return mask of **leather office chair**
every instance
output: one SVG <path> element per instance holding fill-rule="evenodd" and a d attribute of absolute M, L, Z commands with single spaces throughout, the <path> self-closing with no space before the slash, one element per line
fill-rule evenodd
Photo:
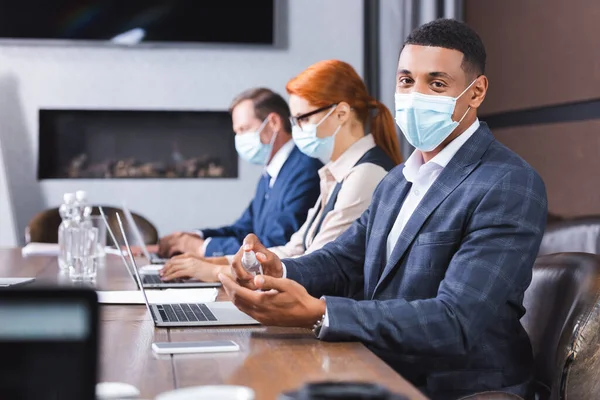
<path fill-rule="evenodd" d="M 600 399 L 600 381 L 598 377 L 600 370 L 600 273 L 600 256 L 584 253 L 562 253 L 538 257 L 534 266 L 532 283 L 525 293 L 524 304 L 527 310 L 521 321 L 531 339 L 534 357 L 535 392 L 538 400 L 577 400 Z M 509 393 L 497 392 L 484 392 L 465 397 L 461 400 L 517 400 L 521 398 Z"/>
<path fill-rule="evenodd" d="M 570 219 L 562 219 L 549 216 L 548 223 L 540 248 L 538 255 L 542 255 L 563 252 L 584 252 L 596 254 L 600 254 L 600 216 L 593 216 L 581 217 Z"/>
<path fill-rule="evenodd" d="M 57 208 L 52 208 L 44 211 L 34 216 L 27 226 L 25 236 L 27 242 L 54 243 L 58 243 L 58 228 L 61 222 L 61 218 Z M 132 244 L 137 243 L 137 239 L 133 235 L 131 229 L 129 229 L 128 224 L 121 209 L 107 206 L 102 206 L 107 218 L 109 224 L 119 243 L 124 243 L 119 229 L 116 214 L 118 211 L 121 216 L 128 239 Z M 143 217 L 132 212 L 135 221 L 143 237 L 146 244 L 156 244 L 159 238 L 158 233 L 155 227 L 150 221 Z M 100 215 L 97 207 L 93 207 L 92 215 Z M 107 245 L 112 245 L 111 237 L 107 237 Z"/>
<path fill-rule="evenodd" d="M 600 399 L 600 326 L 600 256 L 584 253 L 562 253 L 538 257 L 534 266 L 532 283 L 525 293 L 524 304 L 527 310 L 522 322 L 531 339 L 534 354 L 535 372 L 535 387 L 540 400 L 577 400 Z"/>

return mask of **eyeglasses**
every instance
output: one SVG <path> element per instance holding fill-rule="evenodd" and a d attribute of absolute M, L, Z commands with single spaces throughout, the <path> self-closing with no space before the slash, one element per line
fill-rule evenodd
<path fill-rule="evenodd" d="M 310 112 L 293 117 L 294 116 L 290 117 L 290 121 L 293 127 L 294 126 L 299 126 L 302 130 L 302 124 L 307 124 L 308 122 L 308 118 L 311 116 L 329 109 L 334 106 L 338 104 L 336 103 L 323 107 L 319 108 Z"/>

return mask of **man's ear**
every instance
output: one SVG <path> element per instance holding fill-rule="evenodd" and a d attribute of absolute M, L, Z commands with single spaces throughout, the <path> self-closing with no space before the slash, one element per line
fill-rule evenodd
<path fill-rule="evenodd" d="M 475 81 L 472 86 L 469 92 L 473 94 L 472 95 L 469 102 L 469 106 L 474 109 L 479 108 L 486 96 L 488 88 L 489 81 L 485 75 L 480 75 Z"/>
<path fill-rule="evenodd" d="M 279 132 L 283 130 L 283 122 L 281 118 L 277 113 L 273 112 L 267 116 L 268 120 L 267 124 L 271 129 L 274 132 Z"/>

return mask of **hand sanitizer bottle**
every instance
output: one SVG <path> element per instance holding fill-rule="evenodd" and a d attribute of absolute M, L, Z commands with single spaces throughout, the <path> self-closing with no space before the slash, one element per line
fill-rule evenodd
<path fill-rule="evenodd" d="M 242 259 L 242 265 L 245 269 L 248 272 L 255 276 L 263 273 L 261 264 L 259 263 L 257 259 L 254 251 L 250 250 L 245 250 Z"/>

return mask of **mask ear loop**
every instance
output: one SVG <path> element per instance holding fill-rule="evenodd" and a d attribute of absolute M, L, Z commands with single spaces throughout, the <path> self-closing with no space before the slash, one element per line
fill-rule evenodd
<path fill-rule="evenodd" d="M 471 107 L 469 106 L 465 113 L 464 113 L 462 117 L 458 122 L 459 126 L 462 121 L 463 121 L 467 114 L 471 109 Z"/>
<path fill-rule="evenodd" d="M 455 101 L 457 100 L 465 94 L 467 90 L 469 90 L 477 80 L 477 77 L 476 79 L 472 81 L 470 85 L 457 97 L 456 96 Z M 471 109 L 471 106 L 469 106 L 465 113 L 464 113 L 462 117 L 458 122 L 459 125 L 462 121 L 463 121 L 467 114 Z"/>
<path fill-rule="evenodd" d="M 317 127 L 330 116 L 337 107 L 337 104 L 335 104 L 332 108 L 324 117 L 318 124 L 316 124 L 315 128 L 319 128 Z M 340 124 L 334 132 L 330 137 L 336 138 L 335 137 L 341 128 L 342 125 Z M 315 131 L 315 136 L 316 134 L 316 129 Z"/>
<path fill-rule="evenodd" d="M 329 117 L 337 107 L 337 104 L 335 104 L 332 108 L 322 119 L 319 123 L 317 123 L 315 127 L 317 127 Z"/>
<path fill-rule="evenodd" d="M 273 145 L 278 135 L 279 131 L 275 131 L 277 132 L 274 132 L 271 139 L 269 143 L 270 149 L 268 157 L 266 159 L 264 166 L 265 170 L 268 165 L 273 155 Z M 263 123 L 263 125 L 259 131 L 258 130 L 259 133 L 263 130 L 266 125 L 268 121 L 268 116 Z"/>
<path fill-rule="evenodd" d="M 469 90 L 477 80 L 477 77 L 476 79 L 472 81 L 470 85 L 465 88 L 465 89 L 460 95 L 455 98 L 455 100 L 457 100 L 465 94 L 467 90 Z"/>

